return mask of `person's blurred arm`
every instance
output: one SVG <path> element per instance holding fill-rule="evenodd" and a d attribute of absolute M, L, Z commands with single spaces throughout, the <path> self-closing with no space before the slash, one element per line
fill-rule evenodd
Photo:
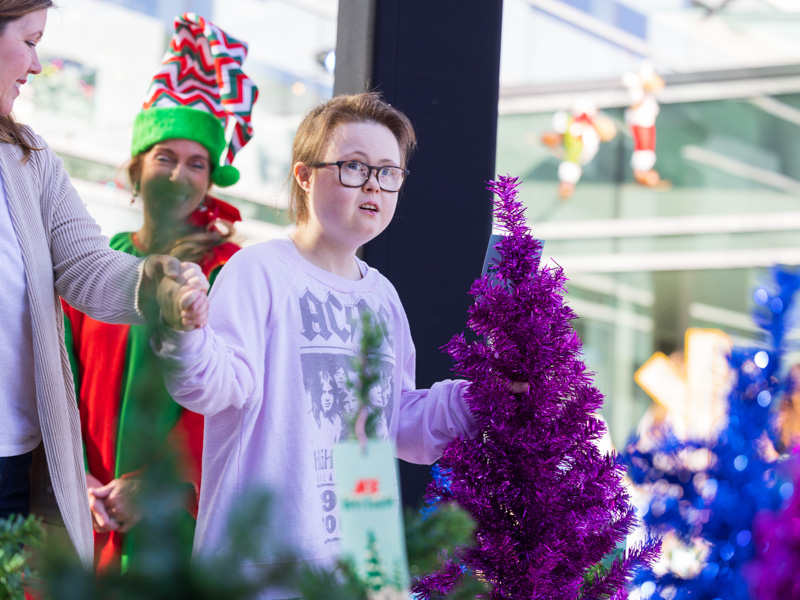
<path fill-rule="evenodd" d="M 148 257 L 147 261 L 110 249 L 106 238 L 73 187 L 61 160 L 51 151 L 42 138 L 37 136 L 36 143 L 42 150 L 35 152 L 29 166 L 39 182 L 42 222 L 46 232 L 53 266 L 55 291 L 72 306 L 96 320 L 112 323 L 144 323 L 144 314 L 139 309 L 139 290 L 152 279 L 156 284 L 162 275 L 176 277 L 179 272 L 179 260 L 169 257 Z"/>

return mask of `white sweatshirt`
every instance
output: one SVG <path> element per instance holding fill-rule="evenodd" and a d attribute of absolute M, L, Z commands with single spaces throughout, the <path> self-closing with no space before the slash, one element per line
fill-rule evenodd
<path fill-rule="evenodd" d="M 227 545 L 226 534 L 227 517 L 253 489 L 267 489 L 274 494 L 271 531 L 264 533 L 259 563 L 273 563 L 282 547 L 288 546 L 309 564 L 330 565 L 339 553 L 339 531 L 331 452 L 334 442 L 346 435 L 346 412 L 355 408 L 345 382 L 352 377 L 351 358 L 356 354 L 360 337 L 359 312 L 368 307 L 379 319 L 384 338 L 378 354 L 381 362 L 381 379 L 370 393 L 371 405 L 379 413 L 378 432 L 396 443 L 398 457 L 411 462 L 429 464 L 438 459 L 444 446 L 456 436 L 475 437 L 478 428 L 462 397 L 466 382 L 446 380 L 427 390 L 415 390 L 415 352 L 406 317 L 395 288 L 377 271 L 359 261 L 364 278 L 350 281 L 318 268 L 301 257 L 289 237 L 245 248 L 233 256 L 220 273 L 212 290 L 209 327 L 184 333 L 163 327 L 154 341 L 154 350 L 165 360 L 167 389 L 175 400 L 188 409 L 206 415 L 201 492 L 194 553 L 210 557 Z M 262 598 L 281 598 L 286 596 L 265 592 Z"/>

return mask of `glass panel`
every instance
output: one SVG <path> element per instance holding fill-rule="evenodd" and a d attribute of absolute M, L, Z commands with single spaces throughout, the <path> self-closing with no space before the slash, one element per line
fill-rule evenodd
<path fill-rule="evenodd" d="M 793 65 L 800 50 L 800 38 L 797 34 L 797 19 L 800 14 L 800 5 L 794 0 L 739 0 L 735 2 L 719 0 L 696 1 L 684 0 L 504 0 L 504 11 L 501 72 L 501 86 L 508 88 L 546 85 L 556 83 L 619 79 L 624 73 L 635 70 L 643 57 L 650 57 L 660 70 L 667 73 L 686 73 L 776 65 Z"/>
<path fill-rule="evenodd" d="M 669 272 L 644 272 L 617 274 L 576 274 L 570 278 L 567 301 L 579 317 L 573 324 L 583 343 L 584 360 L 589 370 L 595 372 L 594 383 L 607 397 L 602 412 L 608 425 L 616 448 L 623 448 L 652 401 L 634 381 L 634 373 L 656 351 L 682 355 L 685 330 L 692 327 L 721 329 L 740 342 L 751 341 L 759 337 L 750 317 L 752 288 L 759 274 L 754 269 L 730 269 L 726 270 Z"/>
<path fill-rule="evenodd" d="M 634 381 L 634 372 L 655 352 L 682 353 L 687 328 L 719 328 L 742 342 L 760 337 L 750 317 L 753 290 L 769 265 L 779 262 L 800 263 L 800 210 L 796 201 L 800 186 L 800 93 L 775 96 L 662 104 L 657 123 L 657 169 L 671 186 L 657 190 L 634 183 L 630 163 L 633 144 L 620 106 L 602 110 L 616 123 L 617 137 L 601 145 L 594 159 L 586 166 L 571 199 L 558 198 L 558 159 L 541 141 L 542 133 L 553 129 L 553 112 L 501 115 L 499 122 L 497 171 L 522 177 L 521 193 L 534 234 L 545 240 L 544 256 L 562 265 L 569 280 L 567 300 L 579 317 L 574 324 L 583 341 L 586 365 L 596 373 L 595 382 L 608 399 L 603 410 L 617 448 L 624 445 L 652 400 Z"/>

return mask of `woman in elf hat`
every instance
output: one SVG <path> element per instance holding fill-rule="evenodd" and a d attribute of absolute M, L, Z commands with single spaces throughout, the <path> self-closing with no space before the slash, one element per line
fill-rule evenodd
<path fill-rule="evenodd" d="M 145 261 L 111 250 L 71 183 L 60 159 L 32 129 L 15 121 L 11 111 L 23 85 L 42 70 L 36 49 L 44 34 L 50 0 L 3 0 L 0 4 L 0 234 L 2 282 L 0 297 L 4 317 L 0 345 L 0 519 L 34 512 L 50 524 L 63 525 L 77 555 L 88 564 L 92 559 L 91 521 L 86 499 L 80 445 L 80 427 L 63 339 L 63 321 L 57 296 L 67 299 L 97 319 L 121 323 L 144 323 L 139 304 L 164 272 L 177 278 L 181 263 L 172 257 L 150 255 Z"/>
<path fill-rule="evenodd" d="M 258 93 L 240 69 L 244 46 L 198 16 L 189 14 L 176 18 L 176 32 L 162 68 L 155 77 L 143 109 L 133 123 L 132 158 L 126 169 L 135 197 L 142 200 L 144 222 L 138 231 L 120 233 L 112 238 L 110 247 L 139 257 L 159 252 L 199 264 L 210 282 L 238 247 L 230 241 L 234 222 L 240 220 L 238 209 L 209 195 L 210 185 L 228 186 L 238 180 L 238 172 L 231 164 L 223 121 L 234 118 L 239 149 L 253 133 L 249 125 L 249 107 L 238 97 L 235 114 L 230 112 L 221 90 L 235 88 L 248 91 L 251 106 Z M 166 391 L 148 341 L 153 331 L 147 327 L 125 327 L 102 324 L 65 305 L 68 318 L 67 336 L 72 355 L 84 441 L 87 472 L 86 481 L 95 534 L 96 563 L 99 573 L 122 568 L 135 545 L 126 534 L 141 518 L 131 500 L 138 486 L 137 472 L 144 467 L 131 442 L 144 430 L 168 440 L 179 456 L 183 478 L 195 488 L 188 512 L 196 515 L 196 498 L 199 490 L 204 418 L 175 404 Z M 194 522 L 187 513 L 185 549 L 189 553 Z M 225 40 L 227 46 L 209 46 L 209 39 Z M 218 81 L 217 73 L 226 75 L 227 81 Z M 140 410 L 147 399 L 145 414 Z"/>

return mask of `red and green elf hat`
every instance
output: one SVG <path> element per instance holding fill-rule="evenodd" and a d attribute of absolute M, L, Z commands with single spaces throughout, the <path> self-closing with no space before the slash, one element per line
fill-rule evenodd
<path fill-rule="evenodd" d="M 212 183 L 222 187 L 233 185 L 239 178 L 239 171 L 231 164 L 235 155 L 252 137 L 251 112 L 259 93 L 253 81 L 240 69 L 247 54 L 247 45 L 229 36 L 219 28 L 194 13 L 185 13 L 175 19 L 175 31 L 161 67 L 154 77 L 141 111 L 135 119 L 133 128 L 132 157 L 147 150 L 155 144 L 168 139 L 187 139 L 198 142 L 208 150 L 212 165 Z"/>

